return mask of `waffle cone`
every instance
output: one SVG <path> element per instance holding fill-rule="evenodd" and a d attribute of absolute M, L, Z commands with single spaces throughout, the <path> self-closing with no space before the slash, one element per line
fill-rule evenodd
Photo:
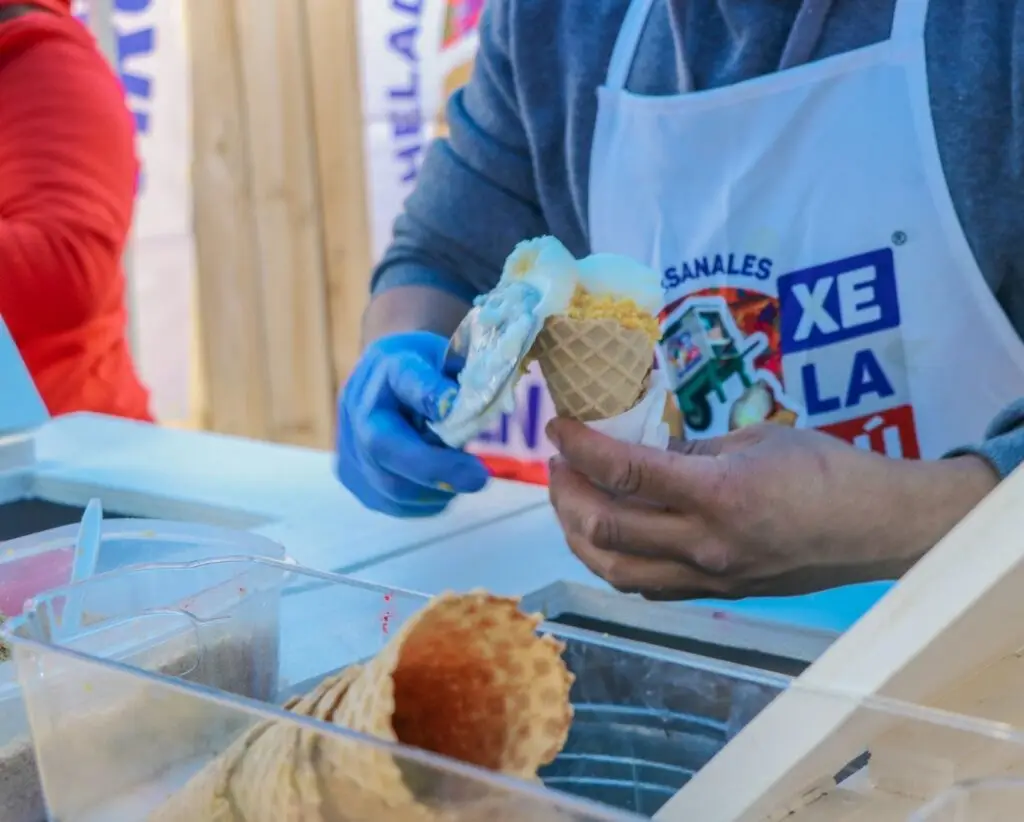
<path fill-rule="evenodd" d="M 573 678 L 561 660 L 562 644 L 550 637 L 538 637 L 535 632 L 541 618 L 520 613 L 517 601 L 477 592 L 465 595 L 445 594 L 408 620 L 375 659 L 325 680 L 311 693 L 284 706 L 293 712 L 390 741 L 425 749 L 505 774 L 530 779 L 563 748 L 573 712 L 568 697 Z M 479 818 L 494 822 L 520 816 L 483 812 L 494 800 L 445 795 L 461 809 L 437 807 L 435 796 L 418 797 L 416 786 L 431 775 L 410 763 L 400 763 L 388 752 L 285 723 L 269 722 L 251 730 L 151 815 L 148 822 L 393 822 Z"/>
<path fill-rule="evenodd" d="M 613 319 L 577 320 L 562 316 L 552 316 L 547 319 L 531 350 L 531 354 L 539 363 L 558 415 L 588 422 L 614 417 L 631 409 L 642 396 L 646 379 L 653 365 L 654 345 L 645 331 L 625 328 Z"/>
<path fill-rule="evenodd" d="M 219 757 L 201 771 L 149 816 L 148 822 L 225 822 L 240 822 L 233 809 L 230 793 L 231 777 L 253 742 L 271 727 L 271 723 L 264 723 L 247 732 Z"/>
<path fill-rule="evenodd" d="M 541 617 L 522 614 L 515 600 L 476 592 L 466 595 L 443 594 L 407 622 L 349 689 L 333 719 L 335 724 L 438 753 L 508 775 L 530 779 L 562 750 L 572 716 L 569 694 L 572 678 L 561 659 L 562 645 L 550 637 L 538 638 L 535 632 Z M 412 802 L 416 775 L 402 770 L 386 752 L 331 745 L 332 750 L 322 752 L 322 762 L 337 773 L 359 773 L 359 783 L 374 787 L 392 808 Z M 358 763 L 345 756 L 359 754 Z"/>
<path fill-rule="evenodd" d="M 289 764 L 296 754 L 299 738 L 294 727 L 265 721 L 252 728 L 219 757 L 199 773 L 150 816 L 148 822 L 259 822 L 275 820 L 282 822 L 319 822 L 320 816 L 304 815 L 303 809 L 309 801 L 298 788 L 304 784 L 297 777 L 295 786 L 288 778 Z M 285 704 L 284 709 L 302 715 L 311 716 L 319 700 L 342 676 L 328 677 L 309 694 Z M 318 796 L 312 801 L 318 805 Z"/>

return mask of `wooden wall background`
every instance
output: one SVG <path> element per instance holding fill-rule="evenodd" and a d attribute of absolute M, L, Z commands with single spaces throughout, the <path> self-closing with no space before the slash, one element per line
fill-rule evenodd
<path fill-rule="evenodd" d="M 359 320 L 367 298 L 371 260 L 365 196 L 355 0 L 187 0 L 193 97 L 193 172 L 202 409 L 199 424 L 214 431 L 325 449 L 332 446 L 335 396 L 359 356 Z"/>

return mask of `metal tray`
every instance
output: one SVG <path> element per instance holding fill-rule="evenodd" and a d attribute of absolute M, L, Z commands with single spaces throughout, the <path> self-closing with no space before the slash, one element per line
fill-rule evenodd
<path fill-rule="evenodd" d="M 576 677 L 571 696 L 576 715 L 566 746 L 554 762 L 540 772 L 546 787 L 643 816 L 651 816 L 790 682 L 789 677 L 718 660 L 548 622 L 540 629 L 566 642 L 565 661 Z M 291 688 L 285 697 L 309 692 L 323 677 L 314 677 Z"/>

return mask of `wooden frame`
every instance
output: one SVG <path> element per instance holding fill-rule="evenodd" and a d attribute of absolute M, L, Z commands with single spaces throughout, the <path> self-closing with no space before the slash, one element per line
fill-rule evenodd
<path fill-rule="evenodd" d="M 243 0 L 189 0 L 187 8 L 193 88 L 194 153 L 193 174 L 205 427 L 226 433 L 322 448 L 333 444 L 334 398 L 359 355 L 359 319 L 368 297 L 370 255 L 365 202 L 355 2 L 346 0 L 266 0 L 257 6 Z"/>
<path fill-rule="evenodd" d="M 798 679 L 798 685 L 777 698 L 657 814 L 656 819 L 710 822 L 763 822 L 767 819 L 890 822 L 907 819 L 907 804 L 916 807 L 963 780 L 1024 773 L 1024 736 L 1018 734 L 1013 745 L 999 743 L 1013 734 L 1006 726 L 991 726 L 987 736 L 871 708 L 864 698 L 884 698 L 1024 728 L 1024 471 L 1017 472 L 1006 480 L 901 580 L 887 596 L 836 642 Z M 867 749 L 873 757 L 857 788 L 837 787 L 829 777 Z M 829 698 L 814 693 L 812 689 L 846 695 Z"/>

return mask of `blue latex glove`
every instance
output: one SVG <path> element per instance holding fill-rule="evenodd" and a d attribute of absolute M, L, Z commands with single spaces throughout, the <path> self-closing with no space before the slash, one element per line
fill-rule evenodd
<path fill-rule="evenodd" d="M 388 336 L 368 347 L 340 395 L 336 470 L 341 483 L 370 509 L 398 517 L 421 517 L 439 514 L 458 493 L 473 493 L 483 488 L 489 476 L 479 458 L 446 446 L 424 426 L 427 421 L 438 421 L 449 409 L 458 387 L 440 371 L 448 339 L 428 332 L 415 332 Z"/>

